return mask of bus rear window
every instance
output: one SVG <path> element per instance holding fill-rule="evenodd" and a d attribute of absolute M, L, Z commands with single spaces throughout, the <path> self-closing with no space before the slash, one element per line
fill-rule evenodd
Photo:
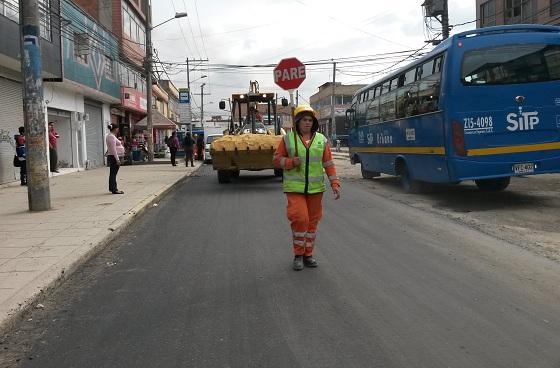
<path fill-rule="evenodd" d="M 530 45 L 513 45 L 480 49 L 466 52 L 463 59 L 461 80 L 464 85 L 499 85 L 538 82 L 556 80 L 560 79 L 560 45 L 528 44 Z"/>

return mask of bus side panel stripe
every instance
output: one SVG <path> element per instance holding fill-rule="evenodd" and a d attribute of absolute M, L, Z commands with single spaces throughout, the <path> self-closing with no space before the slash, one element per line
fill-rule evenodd
<path fill-rule="evenodd" d="M 556 142 L 552 143 L 536 144 L 531 145 L 511 146 L 492 148 L 471 149 L 467 150 L 467 156 L 477 156 L 488 155 L 503 154 L 525 152 L 539 151 L 560 149 L 560 142 Z"/>
<path fill-rule="evenodd" d="M 441 146 L 442 147 L 359 147 L 351 148 L 350 152 L 375 153 L 398 153 L 421 154 L 428 154 L 445 155 L 445 147 Z"/>

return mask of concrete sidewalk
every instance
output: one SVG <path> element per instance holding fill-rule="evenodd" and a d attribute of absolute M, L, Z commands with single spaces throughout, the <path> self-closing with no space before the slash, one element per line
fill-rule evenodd
<path fill-rule="evenodd" d="M 15 321 L 18 313 L 26 308 L 43 290 L 56 286 L 58 281 L 72 273 L 81 263 L 119 233 L 139 212 L 157 202 L 172 186 L 193 173 L 200 165 L 199 161 L 187 169 L 181 159 L 179 166 L 161 165 L 122 166 L 118 174 L 118 185 L 125 195 L 114 195 L 108 192 L 108 167 L 51 177 L 51 193 L 52 211 L 30 213 L 28 208 L 26 187 L 10 186 L 0 188 L 0 221 L 2 225 L 0 229 L 0 327 L 5 328 Z"/>

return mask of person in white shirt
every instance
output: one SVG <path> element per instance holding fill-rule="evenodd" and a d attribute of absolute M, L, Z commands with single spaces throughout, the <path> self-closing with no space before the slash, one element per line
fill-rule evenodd
<path fill-rule="evenodd" d="M 107 153 L 107 160 L 110 167 L 109 184 L 109 191 L 113 194 L 124 194 L 123 190 L 118 190 L 116 177 L 119 170 L 121 164 L 120 157 L 124 155 L 124 148 L 121 143 L 117 137 L 119 129 L 117 124 L 109 124 L 108 126 L 109 132 L 106 137 Z"/>

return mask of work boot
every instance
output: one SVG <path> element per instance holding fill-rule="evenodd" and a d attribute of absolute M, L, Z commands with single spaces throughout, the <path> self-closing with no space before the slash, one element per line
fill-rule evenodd
<path fill-rule="evenodd" d="M 296 255 L 294 258 L 293 263 L 293 269 L 296 271 L 300 271 L 304 268 L 303 263 L 303 256 L 299 255 L 300 256 Z"/>
<path fill-rule="evenodd" d="M 318 265 L 317 261 L 312 257 L 314 256 L 307 256 L 303 257 L 303 264 L 307 267 L 314 268 L 318 266 Z"/>

